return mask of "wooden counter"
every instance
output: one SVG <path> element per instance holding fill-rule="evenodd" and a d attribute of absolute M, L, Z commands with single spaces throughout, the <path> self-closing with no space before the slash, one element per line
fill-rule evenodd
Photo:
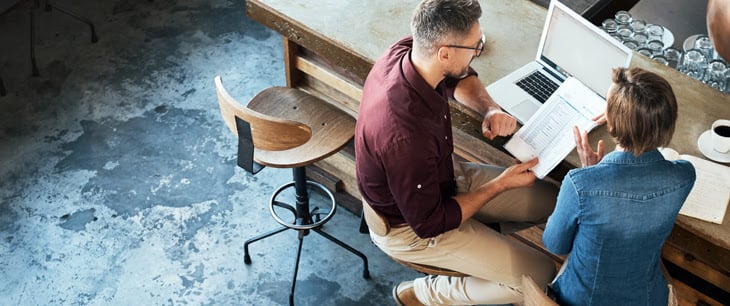
<path fill-rule="evenodd" d="M 328 101 L 356 117 L 364 81 L 374 62 L 388 46 L 401 37 L 409 34 L 410 14 L 419 1 L 415 0 L 396 1 L 384 0 L 359 1 L 335 0 L 314 1 L 294 0 L 247 0 L 247 16 L 282 34 L 288 86 L 302 88 Z M 482 82 L 487 85 L 534 58 L 546 12 L 545 8 L 526 0 L 482 0 L 483 15 L 480 22 L 486 37 L 486 48 L 484 53 L 472 63 Z M 664 251 L 665 258 L 726 292 L 730 292 L 730 218 L 726 216 L 722 226 L 680 215 Z M 662 74 L 672 84 L 678 99 L 680 116 L 671 147 L 683 154 L 702 156 L 696 145 L 696 140 L 702 132 L 708 129 L 712 121 L 721 118 L 730 118 L 730 96 L 721 93 L 676 71 L 636 54 L 631 64 Z M 457 103 L 451 103 L 456 156 L 468 160 L 506 166 L 513 163 L 512 158 L 502 151 L 503 137 L 490 142 L 479 134 L 481 117 Z M 352 150 L 345 149 L 340 153 L 317 164 L 322 171 L 311 171 L 322 180 L 330 180 L 331 187 L 359 199 L 354 173 L 354 159 Z M 680 288 L 684 304 L 700 301 L 720 305 L 715 301 L 692 288 Z M 574 151 L 550 176 L 557 180 L 561 179 L 565 171 L 580 164 L 577 155 Z M 591 143 L 603 138 L 611 151 L 613 147 L 604 127 L 599 127 L 590 134 Z M 352 210 L 359 211 L 359 207 L 347 207 Z"/>

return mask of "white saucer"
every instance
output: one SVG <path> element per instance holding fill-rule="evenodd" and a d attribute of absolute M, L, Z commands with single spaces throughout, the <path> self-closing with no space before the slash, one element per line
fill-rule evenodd
<path fill-rule="evenodd" d="M 697 39 L 701 36 L 707 36 L 704 34 L 695 34 L 690 36 L 685 39 L 682 45 L 683 47 L 683 52 L 687 53 L 686 52 L 691 49 L 694 49 L 694 45 Z M 715 52 L 713 54 L 713 58 L 709 60 L 708 61 L 716 59 L 721 59 L 720 55 Z"/>
<path fill-rule="evenodd" d="M 701 134 L 701 135 L 698 139 L 698 147 L 701 152 L 708 158 L 714 161 L 722 163 L 730 163 L 730 152 L 722 153 L 715 151 L 712 147 L 710 130 L 707 130 Z"/>
<path fill-rule="evenodd" d="M 669 47 L 672 47 L 674 43 L 674 36 L 672 32 L 666 27 L 663 26 L 664 30 L 662 37 L 662 41 L 665 49 Z"/>
<path fill-rule="evenodd" d="M 673 47 L 674 41 L 674 35 L 667 27 L 660 25 L 663 29 L 663 34 L 661 38 L 662 44 L 663 42 L 664 49 L 671 47 Z M 651 25 L 652 24 L 647 24 L 647 27 Z"/>
<path fill-rule="evenodd" d="M 695 34 L 686 38 L 683 43 L 683 51 L 686 52 L 689 50 L 694 48 L 695 41 L 696 41 L 698 37 L 702 36 L 704 34 Z"/>

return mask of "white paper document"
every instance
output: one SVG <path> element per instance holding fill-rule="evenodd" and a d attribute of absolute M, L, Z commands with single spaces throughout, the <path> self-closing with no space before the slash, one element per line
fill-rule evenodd
<path fill-rule="evenodd" d="M 668 148 L 663 148 L 660 150 L 664 157 L 669 160 L 680 159 L 688 160 L 694 166 L 696 174 L 696 180 L 691 191 L 680 210 L 680 214 L 691 217 L 719 224 L 722 224 L 730 199 L 730 167 L 719 164 L 691 155 L 680 155 L 675 150 Z"/>
<path fill-rule="evenodd" d="M 539 163 L 532 170 L 538 178 L 543 178 L 575 148 L 575 142 L 572 128 L 577 125 L 581 131 L 589 131 L 597 125 L 592 119 L 606 111 L 606 101 L 577 79 L 571 77 L 564 81 L 560 86 L 545 103 L 513 136 L 504 146 L 514 157 L 523 162 L 538 157 Z"/>

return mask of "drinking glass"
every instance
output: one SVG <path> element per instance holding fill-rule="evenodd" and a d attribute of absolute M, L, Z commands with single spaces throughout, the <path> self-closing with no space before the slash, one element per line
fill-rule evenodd
<path fill-rule="evenodd" d="M 707 73 L 705 83 L 714 88 L 722 92 L 726 90 L 727 82 L 727 74 L 728 70 L 727 66 L 725 62 L 721 60 L 712 60 L 709 64 L 707 68 Z"/>
<path fill-rule="evenodd" d="M 663 54 L 664 45 L 662 41 L 658 40 L 651 40 L 646 43 L 646 47 L 652 50 L 652 54 L 657 55 Z"/>
<path fill-rule="evenodd" d="M 651 58 L 653 54 L 653 52 L 650 48 L 646 47 L 640 47 L 635 51 L 638 53 L 649 58 Z"/>
<path fill-rule="evenodd" d="M 616 33 L 622 38 L 622 41 L 633 37 L 634 33 L 633 34 L 633 30 L 630 26 L 626 25 L 619 25 L 619 26 Z"/>
<path fill-rule="evenodd" d="M 647 26 L 646 22 L 643 20 L 636 19 L 631 21 L 630 25 L 632 29 L 635 34 L 639 33 L 643 33 L 642 34 L 646 32 Z"/>
<path fill-rule="evenodd" d="M 696 38 L 694 45 L 694 48 L 700 50 L 708 61 L 712 59 L 714 56 L 714 48 L 710 39 L 708 36 L 703 35 Z"/>
<path fill-rule="evenodd" d="M 619 10 L 621 11 L 616 12 L 614 17 L 615 21 L 620 25 L 618 26 L 624 25 L 628 25 L 630 24 L 632 20 L 632 16 L 629 12 L 624 10 Z"/>
<path fill-rule="evenodd" d="M 671 47 L 664 49 L 663 54 L 664 56 L 668 62 L 668 66 L 673 67 L 671 68 L 677 69 L 681 60 L 682 55 L 682 51 L 676 48 Z"/>
<path fill-rule="evenodd" d="M 669 62 L 666 58 L 665 56 L 661 55 L 653 55 L 651 58 L 655 61 L 667 66 L 669 66 Z"/>
<path fill-rule="evenodd" d="M 625 39 L 627 40 L 623 40 L 623 44 L 632 50 L 637 50 L 639 46 L 637 42 L 635 40 L 631 39 Z"/>
<path fill-rule="evenodd" d="M 696 49 L 691 49 L 684 53 L 682 60 L 681 67 L 680 71 L 689 76 L 697 80 L 702 81 L 706 70 L 707 64 L 706 58 L 700 50 Z"/>
<path fill-rule="evenodd" d="M 647 25 L 646 30 L 649 40 L 661 40 L 663 39 L 664 31 L 664 27 L 660 25 L 654 24 L 649 24 L 651 25 Z"/>
<path fill-rule="evenodd" d="M 613 33 L 608 34 L 613 38 L 620 42 L 623 41 L 623 40 L 618 33 L 615 32 Z"/>
<path fill-rule="evenodd" d="M 645 33 L 637 33 L 635 32 L 632 38 L 634 40 L 638 43 L 639 47 L 644 47 L 649 40 L 648 37 Z"/>
<path fill-rule="evenodd" d="M 618 23 L 613 19 L 607 19 L 602 22 L 602 29 L 606 32 L 610 34 L 611 34 L 615 33 L 618 27 Z"/>

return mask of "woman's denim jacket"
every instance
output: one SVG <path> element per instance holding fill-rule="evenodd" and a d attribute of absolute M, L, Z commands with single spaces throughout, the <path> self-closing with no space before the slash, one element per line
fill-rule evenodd
<path fill-rule="evenodd" d="M 543 242 L 551 252 L 562 255 L 570 253 L 565 270 L 558 277 L 553 286 L 560 305 L 667 305 L 668 287 L 660 267 L 660 258 L 662 246 L 670 233 L 678 213 L 695 181 L 694 167 L 687 161 L 666 161 L 658 150 L 653 150 L 636 157 L 632 153 L 617 151 L 609 153 L 595 166 L 571 170 L 563 180 L 555 210 L 548 220 L 543 236 Z"/>

